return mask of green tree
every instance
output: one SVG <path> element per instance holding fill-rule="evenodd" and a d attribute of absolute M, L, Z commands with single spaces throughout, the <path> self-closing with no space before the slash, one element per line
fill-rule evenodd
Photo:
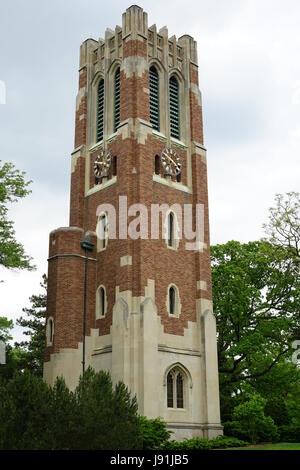
<path fill-rule="evenodd" d="M 282 194 L 277 194 L 275 198 L 275 207 L 270 208 L 269 213 L 269 222 L 263 225 L 267 236 L 266 239 L 275 245 L 286 247 L 289 251 L 292 257 L 295 257 L 299 263 L 300 257 L 300 194 L 296 192 L 289 192 L 284 195 Z"/>
<path fill-rule="evenodd" d="M 216 316 L 218 332 L 218 352 L 220 379 L 221 412 L 223 421 L 231 420 L 234 408 L 248 400 L 249 397 L 257 392 L 267 399 L 266 414 L 272 417 L 279 426 L 286 426 L 290 420 L 289 405 L 291 401 L 298 407 L 299 371 L 291 361 L 293 340 L 299 338 L 300 328 L 300 298 L 298 236 L 300 231 L 299 216 L 299 194 L 290 193 L 284 197 L 277 194 L 277 208 L 271 208 L 269 222 L 265 227 L 267 236 L 265 240 L 242 244 L 236 241 L 231 241 L 225 244 L 212 247 L 212 266 L 214 310 Z"/>
<path fill-rule="evenodd" d="M 0 382 L 0 449 L 31 449 L 35 450 L 47 448 L 50 432 L 49 425 L 51 418 L 51 408 L 49 405 L 51 402 L 51 388 L 39 378 L 38 378 L 26 371 L 22 373 L 15 374 L 7 383 Z"/>
<path fill-rule="evenodd" d="M 119 449 L 138 449 L 142 447 L 142 432 L 140 423 L 137 412 L 137 404 L 136 397 L 132 398 L 126 386 L 121 381 L 113 388 L 111 379 L 108 373 L 101 371 L 96 373 L 90 367 L 80 379 L 79 384 L 75 392 L 77 407 L 76 424 L 77 436 L 74 440 L 74 448 L 85 449 L 104 449 L 108 450 Z"/>
<path fill-rule="evenodd" d="M 212 269 L 214 310 L 217 322 L 218 340 L 218 354 L 220 381 L 221 414 L 223 420 L 230 420 L 234 407 L 245 399 L 245 393 L 252 386 L 252 393 L 259 382 L 264 383 L 263 379 L 278 364 L 290 360 L 293 352 L 292 343 L 298 333 L 300 325 L 299 304 L 300 299 L 299 282 L 299 265 L 293 261 L 287 248 L 272 245 L 268 242 L 251 242 L 244 244 L 234 241 L 212 247 Z"/>
<path fill-rule="evenodd" d="M 7 317 L 0 316 L 0 341 L 2 341 L 6 343 L 10 340 L 12 339 L 11 333 L 10 333 L 14 325 L 13 326 L 13 321 L 8 319 Z"/>
<path fill-rule="evenodd" d="M 33 269 L 31 262 L 31 258 L 26 254 L 23 245 L 16 241 L 14 227 L 12 221 L 8 219 L 8 208 L 9 204 L 13 203 L 29 194 L 30 192 L 28 188 L 31 182 L 29 181 L 25 181 L 25 173 L 21 172 L 11 163 L 3 163 L 0 159 L 0 267 L 1 265 L 7 268 L 28 269 Z"/>
<path fill-rule="evenodd" d="M 251 383 L 252 389 L 256 391 L 267 400 L 265 411 L 266 415 L 271 416 L 277 425 L 280 426 L 289 425 L 292 415 L 299 420 L 299 426 L 300 424 L 300 397 L 299 393 L 300 387 L 300 369 L 296 367 L 296 365 L 284 359 L 274 366 L 269 373 L 252 381 Z M 294 411 L 292 414 L 291 410 L 291 405 Z"/>
<path fill-rule="evenodd" d="M 28 371 L 19 372 L 6 382 L 0 381 L 0 449 L 24 449 L 28 450 L 49 449 L 95 449 L 104 450 L 140 449 L 142 445 L 142 430 L 137 412 L 137 403 L 123 383 L 118 383 L 114 388 L 108 373 L 102 371 L 95 373 L 92 369 L 88 369 L 80 379 L 79 385 L 74 392 L 70 391 L 62 378 L 58 378 L 53 388 L 49 386 L 40 378 Z"/>
<path fill-rule="evenodd" d="M 278 430 L 273 420 L 270 416 L 266 417 L 264 411 L 267 400 L 262 397 L 258 394 L 253 394 L 249 400 L 239 405 L 234 408 L 232 422 L 224 424 L 225 429 L 236 437 L 248 440 L 252 443 L 258 442 L 259 440 L 274 441 L 278 440 L 279 436 Z"/>
<path fill-rule="evenodd" d="M 0 317 L 0 341 L 5 342 L 5 364 L 0 364 L 0 379 L 5 380 L 12 377 L 14 373 L 17 369 L 20 356 L 21 352 L 18 348 L 14 348 L 8 343 L 12 338 L 11 331 L 14 325 L 12 320 L 10 320 L 6 317 Z"/>
<path fill-rule="evenodd" d="M 45 342 L 45 325 L 46 313 L 47 291 L 47 278 L 44 273 L 41 285 L 43 290 L 41 294 L 31 296 L 29 300 L 32 305 L 28 308 L 23 308 L 23 311 L 26 315 L 26 317 L 21 317 L 17 319 L 17 324 L 25 329 L 24 334 L 29 337 L 29 341 L 24 341 L 15 345 L 24 351 L 20 360 L 20 367 L 30 370 L 37 375 L 42 376 L 43 370 L 43 365 Z"/>
<path fill-rule="evenodd" d="M 290 263 L 289 255 L 286 249 L 275 247 L 267 242 L 251 242 L 244 244 L 234 241 L 212 247 L 212 266 L 214 311 L 216 316 L 218 333 L 218 349 L 219 369 L 221 376 L 221 383 L 226 384 L 240 383 L 246 380 L 266 374 L 284 356 L 289 357 L 291 353 L 291 340 L 293 336 L 293 331 L 299 327 L 299 304 L 300 294 L 298 282 L 299 270 Z"/>
<path fill-rule="evenodd" d="M 166 427 L 166 422 L 160 418 L 152 419 L 148 419 L 144 416 L 140 416 L 140 422 L 142 427 L 143 441 L 143 450 L 155 450 L 160 449 L 167 445 L 171 435 L 171 431 L 168 431 Z"/>

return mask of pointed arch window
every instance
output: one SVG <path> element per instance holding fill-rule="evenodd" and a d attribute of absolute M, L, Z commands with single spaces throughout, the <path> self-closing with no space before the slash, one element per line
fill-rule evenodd
<path fill-rule="evenodd" d="M 154 130 L 160 131 L 160 118 L 159 113 L 160 115 L 159 96 L 159 76 L 156 67 L 152 66 L 149 70 L 150 90 L 150 122 Z"/>
<path fill-rule="evenodd" d="M 186 383 L 187 385 L 187 380 L 180 368 L 176 367 L 168 372 L 167 379 L 167 407 L 172 408 L 183 409 L 185 404 L 184 402 Z"/>
<path fill-rule="evenodd" d="M 170 315 L 174 315 L 176 310 L 176 294 L 175 289 L 172 285 L 169 289 L 169 311 Z"/>
<path fill-rule="evenodd" d="M 98 86 L 97 105 L 97 133 L 96 137 L 98 143 L 100 141 L 103 139 L 104 123 L 104 81 L 102 78 L 99 82 Z"/>
<path fill-rule="evenodd" d="M 54 332 L 54 321 L 53 317 L 49 317 L 47 321 L 46 332 L 46 338 L 47 346 L 51 346 L 53 344 Z"/>
<path fill-rule="evenodd" d="M 53 338 L 53 321 L 51 318 L 49 321 L 49 339 L 52 344 Z"/>
<path fill-rule="evenodd" d="M 172 75 L 169 80 L 169 90 L 170 112 L 170 136 L 180 140 L 180 116 L 179 93 L 179 84 L 176 76 Z"/>
<path fill-rule="evenodd" d="M 167 290 L 166 303 L 166 309 L 169 316 L 175 318 L 179 318 L 179 317 L 181 313 L 182 306 L 178 287 L 173 283 L 168 286 Z"/>
<path fill-rule="evenodd" d="M 96 319 L 100 319 L 104 317 L 105 317 L 107 310 L 107 299 L 106 290 L 104 286 L 100 285 L 97 290 L 96 295 Z"/>
<path fill-rule="evenodd" d="M 120 69 L 119 67 L 115 73 L 114 82 L 114 132 L 116 132 L 119 124 L 120 122 Z"/>

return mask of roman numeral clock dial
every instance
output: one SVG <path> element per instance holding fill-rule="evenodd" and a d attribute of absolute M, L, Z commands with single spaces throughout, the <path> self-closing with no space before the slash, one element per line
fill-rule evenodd
<path fill-rule="evenodd" d="M 106 150 L 102 149 L 96 157 L 94 161 L 94 163 L 93 168 L 95 177 L 98 179 L 108 176 L 109 170 L 111 166 L 111 162 L 112 160 L 110 152 Z"/>
<path fill-rule="evenodd" d="M 165 175 L 170 176 L 176 176 L 180 174 L 182 170 L 182 161 L 180 157 L 174 149 L 165 147 L 161 152 L 161 161 L 164 172 Z"/>

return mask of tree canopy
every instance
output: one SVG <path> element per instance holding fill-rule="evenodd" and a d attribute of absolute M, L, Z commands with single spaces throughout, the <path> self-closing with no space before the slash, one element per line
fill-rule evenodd
<path fill-rule="evenodd" d="M 33 269 L 31 262 L 31 258 L 26 254 L 23 245 L 17 241 L 13 222 L 8 217 L 8 213 L 9 205 L 24 197 L 30 193 L 29 186 L 32 181 L 25 181 L 25 173 L 20 171 L 11 163 L 3 163 L 0 159 L 0 266 L 11 269 Z"/>

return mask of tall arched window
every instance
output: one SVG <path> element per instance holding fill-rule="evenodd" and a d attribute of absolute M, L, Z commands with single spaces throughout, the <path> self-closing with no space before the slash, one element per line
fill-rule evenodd
<path fill-rule="evenodd" d="M 170 111 L 170 131 L 171 137 L 175 138 L 180 139 L 180 116 L 179 93 L 179 86 L 177 78 L 172 74 L 169 81 L 169 89 Z"/>
<path fill-rule="evenodd" d="M 115 73 L 114 86 L 114 132 L 116 132 L 119 124 L 120 122 L 120 69 L 119 67 Z"/>
<path fill-rule="evenodd" d="M 181 314 L 182 306 L 178 287 L 173 283 L 172 283 L 167 287 L 166 304 L 165 302 L 167 312 L 169 316 L 175 318 L 179 318 L 180 314 Z"/>
<path fill-rule="evenodd" d="M 159 101 L 159 77 L 156 67 L 152 66 L 149 71 L 150 87 L 150 122 L 154 130 L 160 131 L 160 121 L 159 116 L 160 112 Z"/>
<path fill-rule="evenodd" d="M 167 407 L 171 408 L 184 409 L 184 393 L 187 381 L 185 376 L 179 367 L 175 367 L 168 373 L 167 378 Z"/>
<path fill-rule="evenodd" d="M 100 285 L 97 290 L 96 295 L 96 319 L 100 319 L 104 317 L 105 317 L 107 310 L 107 299 L 106 290 L 104 286 Z"/>
<path fill-rule="evenodd" d="M 46 328 L 46 342 L 47 346 L 52 346 L 53 342 L 54 334 L 54 321 L 53 317 L 49 317 L 47 321 Z"/>
<path fill-rule="evenodd" d="M 171 211 L 168 215 L 168 246 L 170 247 L 174 246 L 174 215 Z"/>
<path fill-rule="evenodd" d="M 49 319 L 49 339 L 52 344 L 53 338 L 53 319 Z"/>
<path fill-rule="evenodd" d="M 172 285 L 169 289 L 169 312 L 172 316 L 173 315 L 175 314 L 176 306 L 176 292 L 174 287 Z"/>
<path fill-rule="evenodd" d="M 103 139 L 104 119 L 104 81 L 102 78 L 99 82 L 98 87 L 97 108 L 97 133 L 96 137 L 98 143 L 100 141 Z"/>

